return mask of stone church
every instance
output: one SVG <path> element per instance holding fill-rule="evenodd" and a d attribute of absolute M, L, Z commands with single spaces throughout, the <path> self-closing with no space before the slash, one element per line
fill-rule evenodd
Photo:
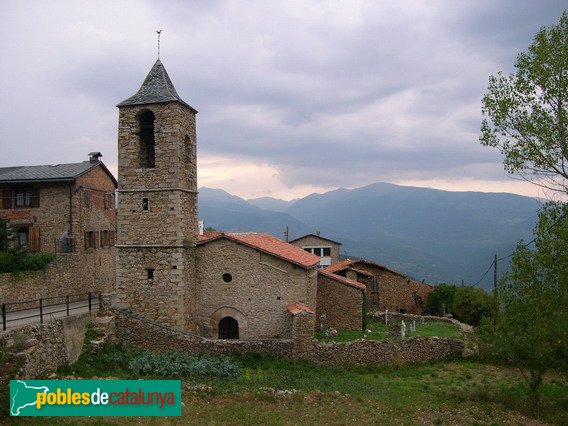
<path fill-rule="evenodd" d="M 140 315 L 167 326 L 216 338 L 289 338 L 292 332 L 292 315 L 299 310 L 316 311 L 319 257 L 267 234 L 251 233 L 199 233 L 197 212 L 196 111 L 178 95 L 162 63 L 158 58 L 137 93 L 119 104 L 118 153 L 118 186 L 116 292 L 119 304 Z M 337 298 L 342 315 L 347 315 L 351 324 L 361 324 L 361 310 L 364 287 L 342 277 L 332 278 L 326 278 L 343 293 Z M 353 306 L 345 306 L 343 292 L 352 293 Z M 331 318 L 336 305 L 332 303 L 328 309 Z"/>

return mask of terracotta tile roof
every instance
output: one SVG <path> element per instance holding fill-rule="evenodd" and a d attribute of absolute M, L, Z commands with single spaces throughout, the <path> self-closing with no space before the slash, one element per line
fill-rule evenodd
<path fill-rule="evenodd" d="M 349 259 L 345 259 L 345 260 L 334 263 L 325 268 L 325 271 L 329 272 L 334 273 L 338 271 L 346 269 L 354 263 L 355 261 Z"/>
<path fill-rule="evenodd" d="M 321 275 L 329 278 L 334 280 L 338 282 L 364 291 L 366 290 L 366 286 L 363 284 L 353 280 L 349 279 L 346 278 L 327 271 L 328 270 L 318 270 L 318 275 Z"/>
<path fill-rule="evenodd" d="M 366 264 L 371 265 L 398 275 L 404 278 L 408 278 L 403 274 L 399 272 L 393 270 L 385 266 L 372 261 L 366 260 L 365 259 L 355 260 L 346 259 L 346 260 L 334 263 L 326 268 L 325 267 L 325 271 L 334 273 L 343 270 L 347 269 L 351 269 L 359 273 L 368 274 L 368 272 L 363 271 L 355 267 L 356 264 Z"/>
<path fill-rule="evenodd" d="M 285 242 L 277 238 L 265 233 L 230 233 L 208 232 L 199 237 L 199 243 L 203 244 L 221 238 L 225 238 L 248 246 L 254 248 L 305 268 L 309 268 L 317 265 L 320 260 L 320 257 L 307 252 L 300 248 Z"/>
<path fill-rule="evenodd" d="M 315 312 L 309 308 L 306 304 L 297 302 L 298 303 L 289 304 L 288 307 L 288 311 L 294 315 L 296 315 L 302 312 L 311 313 L 311 314 L 315 314 Z"/>

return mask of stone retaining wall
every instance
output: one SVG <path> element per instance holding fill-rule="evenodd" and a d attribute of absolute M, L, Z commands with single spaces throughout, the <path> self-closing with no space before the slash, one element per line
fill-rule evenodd
<path fill-rule="evenodd" d="M 464 342 L 458 339 L 415 337 L 404 339 L 392 339 L 381 341 L 371 341 L 361 340 L 345 343 L 321 343 L 313 339 L 313 315 L 297 315 L 294 319 L 294 339 L 234 340 L 219 340 L 206 338 L 193 334 L 171 329 L 138 316 L 124 309 L 111 308 L 112 313 L 116 316 L 116 331 L 119 339 L 138 348 L 157 352 L 171 350 L 176 350 L 216 356 L 250 352 L 308 359 L 319 365 L 343 365 L 350 364 L 384 366 L 424 362 L 461 355 L 464 349 Z M 310 333 L 301 332 L 309 327 Z"/>
<path fill-rule="evenodd" d="M 318 365 L 332 365 L 336 366 L 349 364 L 383 366 L 393 366 L 437 360 L 455 356 L 460 356 L 464 348 L 464 342 L 457 339 L 422 337 L 413 337 L 406 339 L 393 339 L 378 341 L 361 340 L 344 343 L 315 343 L 312 354 L 311 360 Z"/>
<path fill-rule="evenodd" d="M 47 303 L 52 304 L 65 302 L 64 295 L 102 291 L 106 292 L 111 291 L 114 285 L 114 279 L 108 271 L 114 267 L 115 248 L 107 248 L 84 254 L 64 254 L 60 255 L 42 271 L 30 271 L 14 273 L 6 273 L 0 274 L 0 304 L 27 301 L 35 301 L 41 298 L 51 298 L 56 297 L 61 299 L 53 299 Z M 8 306 L 8 311 L 37 307 L 37 301 L 30 305 L 20 304 Z"/>
<path fill-rule="evenodd" d="M 54 372 L 59 366 L 75 362 L 80 354 L 82 349 L 87 326 L 96 314 L 95 312 L 58 319 L 45 324 L 26 325 L 20 328 L 12 329 L 0 334 L 0 339 L 10 352 L 17 352 L 16 356 L 22 358 L 23 365 L 15 379 L 34 379 L 42 375 Z"/>
<path fill-rule="evenodd" d="M 234 340 L 220 340 L 204 338 L 195 334 L 172 329 L 136 315 L 124 309 L 111 308 L 110 310 L 115 316 L 116 332 L 118 339 L 137 348 L 146 350 L 159 352 L 172 350 L 217 356 L 252 352 L 262 354 L 292 357 L 293 342 L 291 339 Z"/>

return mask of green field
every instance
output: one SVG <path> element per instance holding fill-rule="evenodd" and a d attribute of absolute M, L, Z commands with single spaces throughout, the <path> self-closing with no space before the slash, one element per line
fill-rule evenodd
<path fill-rule="evenodd" d="M 76 364 L 59 370 L 60 379 L 70 374 L 84 378 L 111 376 L 117 378 L 178 378 L 184 381 L 183 418 L 168 419 L 166 423 L 195 424 L 263 425 L 296 424 L 387 424 L 484 425 L 515 424 L 568 424 L 568 379 L 550 374 L 544 379 L 542 404 L 539 413 L 531 414 L 528 407 L 527 389 L 519 372 L 513 369 L 470 360 L 457 360 L 392 368 L 379 368 L 348 366 L 340 368 L 318 367 L 306 362 L 252 355 L 225 359 L 241 367 L 242 373 L 234 378 L 198 375 L 174 376 L 141 375 L 132 371 L 128 366 L 138 353 L 130 352 L 119 346 L 106 348 L 99 354 L 84 353 Z M 99 424 L 164 424 L 166 419 L 139 418 L 135 419 L 17 419 L 18 424 L 70 424 L 95 422 Z"/>

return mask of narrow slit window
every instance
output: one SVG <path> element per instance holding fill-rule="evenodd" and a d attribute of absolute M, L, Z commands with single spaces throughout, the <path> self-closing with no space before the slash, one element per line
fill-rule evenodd
<path fill-rule="evenodd" d="M 155 168 L 155 127 L 154 129 L 155 115 L 149 110 L 141 114 L 139 118 L 140 151 L 140 168 Z"/>
<path fill-rule="evenodd" d="M 155 269 L 151 268 L 147 268 L 147 279 L 149 280 L 153 280 L 154 278 L 154 273 Z"/>
<path fill-rule="evenodd" d="M 149 199 L 147 198 L 143 198 L 142 201 L 142 207 L 144 211 L 149 211 Z"/>

